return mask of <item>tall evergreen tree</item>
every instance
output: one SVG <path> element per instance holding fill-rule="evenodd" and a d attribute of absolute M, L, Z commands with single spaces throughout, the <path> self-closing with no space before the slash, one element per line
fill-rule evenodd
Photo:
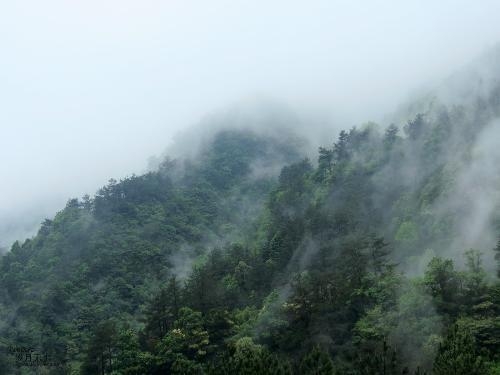
<path fill-rule="evenodd" d="M 487 375 L 487 370 L 483 359 L 478 353 L 473 336 L 469 331 L 455 324 L 449 331 L 442 345 L 440 345 L 434 364 L 433 373 L 436 375 Z"/>

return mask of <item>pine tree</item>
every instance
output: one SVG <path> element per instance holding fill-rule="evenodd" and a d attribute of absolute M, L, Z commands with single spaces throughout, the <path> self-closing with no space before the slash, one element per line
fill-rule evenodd
<path fill-rule="evenodd" d="M 396 125 L 392 124 L 386 129 L 384 137 L 384 145 L 388 148 L 390 149 L 396 142 L 398 138 L 398 135 L 399 129 Z"/>
<path fill-rule="evenodd" d="M 405 132 L 411 140 L 415 140 L 419 138 L 423 132 L 425 126 L 425 122 L 424 117 L 422 114 L 417 114 L 413 120 L 408 121 L 404 128 Z"/>
<path fill-rule="evenodd" d="M 117 330 L 115 322 L 110 320 L 101 323 L 97 326 L 87 349 L 86 358 L 82 367 L 82 374 L 99 374 L 103 375 L 113 372 L 114 359 L 117 340 Z"/>
<path fill-rule="evenodd" d="M 438 353 L 434 362 L 433 371 L 434 375 L 486 375 L 487 371 L 483 360 L 477 351 L 474 339 L 471 333 L 467 330 L 455 324 L 450 330 L 447 336 L 442 344 L 439 348 Z"/>
<path fill-rule="evenodd" d="M 337 161 L 341 162 L 346 160 L 349 156 L 349 142 L 350 138 L 348 133 L 346 131 L 342 130 L 339 135 L 338 141 L 335 143 L 334 148 L 334 153 Z"/>
<path fill-rule="evenodd" d="M 334 375 L 335 371 L 333 363 L 328 353 L 322 350 L 316 345 L 309 353 L 305 355 L 300 364 L 299 373 L 303 375 Z"/>
<path fill-rule="evenodd" d="M 497 275 L 500 279 L 500 238 L 499 238 L 496 246 L 494 250 L 495 252 L 495 258 L 497 261 Z"/>
<path fill-rule="evenodd" d="M 360 374 L 365 375 L 393 375 L 408 374 L 408 368 L 401 368 L 396 350 L 394 350 L 384 339 L 381 350 L 368 351 L 362 355 L 360 357 L 358 364 Z"/>
<path fill-rule="evenodd" d="M 146 313 L 146 330 L 151 337 L 162 338 L 173 325 L 174 321 L 178 319 L 178 315 L 181 304 L 181 288 L 175 276 L 174 276 L 169 279 L 166 287 L 160 290 L 160 292 L 152 299 L 147 308 Z"/>
<path fill-rule="evenodd" d="M 316 181 L 321 182 L 327 180 L 330 175 L 331 175 L 332 171 L 334 154 L 333 150 L 321 147 L 319 147 L 318 166 L 316 173 Z"/>

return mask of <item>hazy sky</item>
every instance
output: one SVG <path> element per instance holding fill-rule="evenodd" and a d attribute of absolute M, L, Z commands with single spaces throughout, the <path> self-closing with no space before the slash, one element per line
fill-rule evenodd
<path fill-rule="evenodd" d="M 500 40 L 500 1 L 446 0 L 328 1 L 241 1 L 63 0 L 0 1 L 0 238 L 0 244 L 7 242 L 62 206 L 69 197 L 92 193 L 112 176 L 116 178 L 145 169 L 149 156 L 161 153 L 175 132 L 198 121 L 201 117 L 245 98 L 268 97 L 282 101 L 299 110 L 326 111 L 349 121 L 347 127 L 359 121 L 376 118 L 391 110 L 413 90 L 445 76 Z"/>

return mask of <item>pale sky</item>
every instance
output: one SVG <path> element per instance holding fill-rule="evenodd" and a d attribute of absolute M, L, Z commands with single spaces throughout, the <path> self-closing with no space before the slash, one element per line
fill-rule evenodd
<path fill-rule="evenodd" d="M 199 121 L 203 117 L 247 98 L 268 96 L 298 110 L 326 112 L 346 120 L 346 128 L 358 122 L 377 118 L 392 110 L 413 91 L 446 77 L 500 40 L 500 1 L 429 0 L 303 1 L 247 1 L 59 0 L 5 0 L 0 2 L 0 245 L 30 231 L 43 217 L 53 215 L 69 198 L 93 193 L 108 180 L 143 171 L 150 156 L 160 154 L 176 132 Z"/>

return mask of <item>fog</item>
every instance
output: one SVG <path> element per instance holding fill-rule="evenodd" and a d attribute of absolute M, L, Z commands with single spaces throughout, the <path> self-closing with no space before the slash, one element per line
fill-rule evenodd
<path fill-rule="evenodd" d="M 381 119 L 416 92 L 425 91 L 500 41 L 500 25 L 497 20 L 500 4 L 496 1 L 330 1 L 149 1 L 115 0 L 59 1 L 4 1 L 0 6 L 0 155 L 1 188 L 0 193 L 0 246 L 31 234 L 41 220 L 60 209 L 68 198 L 94 192 L 108 180 L 145 171 L 151 156 L 162 154 L 177 133 L 210 115 L 247 101 L 278 101 L 304 119 L 311 115 L 334 129 L 347 128 L 360 122 Z"/>

